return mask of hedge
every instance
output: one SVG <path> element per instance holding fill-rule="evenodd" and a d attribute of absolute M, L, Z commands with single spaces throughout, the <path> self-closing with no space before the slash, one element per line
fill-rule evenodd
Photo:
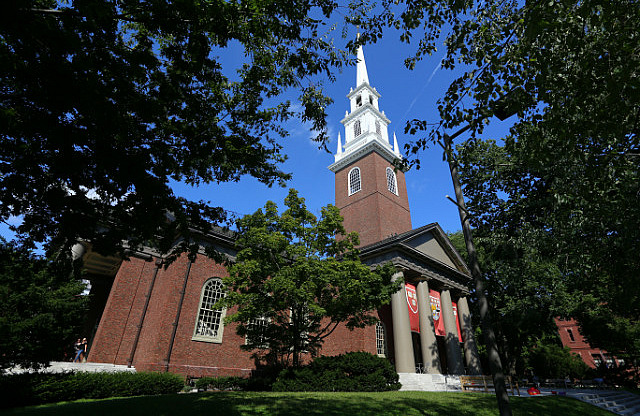
<path fill-rule="evenodd" d="M 0 390 L 7 399 L 0 401 L 0 407 L 14 407 L 90 398 L 95 399 L 113 397 L 122 397 L 176 393 L 180 391 L 184 385 L 183 377 L 169 373 L 130 373 L 126 372 L 110 373 L 102 373 L 72 372 L 55 374 L 43 373 L 30 373 L 0 376 Z"/>
<path fill-rule="evenodd" d="M 351 352 L 343 355 L 319 357 L 309 364 L 299 368 L 282 370 L 273 386 L 273 391 L 343 391 L 347 392 L 364 391 L 382 391 L 397 390 L 401 387 L 398 375 L 391 363 L 387 360 L 365 352 Z"/>
<path fill-rule="evenodd" d="M 198 390 L 245 390 L 246 388 L 248 379 L 241 377 L 202 377 L 196 381 L 195 386 Z"/>

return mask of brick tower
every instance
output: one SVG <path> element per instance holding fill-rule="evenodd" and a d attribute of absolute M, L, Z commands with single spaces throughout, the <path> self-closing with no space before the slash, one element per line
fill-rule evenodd
<path fill-rule="evenodd" d="M 350 109 L 341 122 L 345 128 L 345 143 L 343 148 L 341 137 L 339 133 L 337 152 L 334 156 L 336 161 L 328 167 L 335 175 L 335 203 L 344 218 L 344 226 L 347 232 L 355 231 L 360 234 L 360 246 L 365 246 L 384 239 L 392 235 L 408 231 L 412 229 L 404 172 L 393 168 L 393 160 L 402 158 L 395 135 L 392 148 L 389 141 L 388 127 L 390 120 L 379 109 L 378 101 L 381 96 L 376 89 L 370 86 L 362 46 L 357 52 L 356 88 L 351 90 L 347 97 L 350 101 Z"/>

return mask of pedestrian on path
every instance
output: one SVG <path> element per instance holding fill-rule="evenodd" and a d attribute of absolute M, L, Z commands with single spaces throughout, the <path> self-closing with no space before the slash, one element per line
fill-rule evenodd
<path fill-rule="evenodd" d="M 81 358 L 83 350 L 82 341 L 83 340 L 79 338 L 74 344 L 75 356 L 73 360 L 74 363 L 79 362 Z"/>

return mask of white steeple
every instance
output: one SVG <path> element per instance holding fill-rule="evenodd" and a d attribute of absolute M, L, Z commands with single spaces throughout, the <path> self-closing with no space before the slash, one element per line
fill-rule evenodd
<path fill-rule="evenodd" d="M 351 88 L 347 97 L 350 102 L 350 108 L 341 122 L 345 128 L 344 150 L 342 145 L 341 136 L 339 136 L 338 150 L 334 156 L 335 162 L 328 168 L 335 172 L 345 166 L 374 150 L 390 162 L 401 157 L 395 136 L 393 146 L 390 143 L 388 129 L 390 121 L 380 109 L 378 101 L 381 96 L 370 84 L 362 45 L 357 48 L 356 79 L 356 88 Z"/>
<path fill-rule="evenodd" d="M 367 71 L 366 64 L 363 51 L 362 46 L 359 46 L 357 50 L 357 55 L 356 74 L 357 78 L 356 79 L 356 87 L 358 87 L 364 83 L 369 84 L 368 72 Z"/>
<path fill-rule="evenodd" d="M 394 134 L 394 139 L 393 150 L 397 157 L 400 158 L 401 158 L 401 153 L 400 155 L 399 147 L 395 131 Z"/>

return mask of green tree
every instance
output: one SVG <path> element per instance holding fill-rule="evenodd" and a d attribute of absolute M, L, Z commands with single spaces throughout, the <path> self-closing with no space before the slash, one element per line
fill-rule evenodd
<path fill-rule="evenodd" d="M 512 374 L 523 375 L 528 364 L 527 359 L 529 353 L 534 350 L 541 340 L 558 339 L 558 331 L 553 318 L 566 312 L 566 307 L 561 307 L 561 301 L 570 302 L 557 267 L 543 256 L 526 240 L 522 240 L 502 234 L 491 234 L 485 235 L 476 228 L 474 237 L 480 264 L 486 278 L 485 286 L 494 314 L 494 329 L 505 368 Z M 452 243 L 466 257 L 464 240 L 460 231 L 450 236 Z M 473 314 L 476 319 L 478 314 Z"/>
<path fill-rule="evenodd" d="M 558 310 L 581 319 L 585 336 L 595 346 L 603 346 L 615 354 L 639 357 L 638 334 L 640 330 L 640 226 L 639 130 L 640 104 L 640 43 L 640 7 L 636 1 L 566 0 L 527 2 L 490 0 L 486 1 L 399 3 L 385 0 L 383 15 L 353 19 L 368 31 L 361 38 L 378 38 L 385 22 L 401 29 L 403 40 L 419 39 L 415 54 L 406 60 L 409 68 L 443 42 L 446 49 L 443 67 L 462 71 L 439 102 L 440 119 L 434 127 L 428 120 L 412 120 L 406 128 L 412 133 L 426 132 L 409 147 L 414 154 L 443 138 L 444 130 L 471 124 L 471 137 L 458 147 L 457 157 L 476 235 L 502 240 L 503 244 L 493 244 L 491 250 L 499 250 L 513 242 L 523 242 L 515 247 L 528 257 L 532 252 L 551 273 L 550 285 L 534 275 L 502 275 L 508 288 L 530 283 L 551 294 Z M 516 110 L 518 117 L 508 136 L 492 143 L 480 136 L 492 114 L 506 112 L 496 104 L 503 98 L 510 98 L 507 110 Z M 557 299 L 554 290 L 564 287 Z"/>
<path fill-rule="evenodd" d="M 548 378 L 563 379 L 568 376 L 573 379 L 574 378 L 583 379 L 589 370 L 589 368 L 578 355 L 571 353 L 570 349 L 565 347 L 560 346 L 557 342 L 547 342 L 538 342 L 529 355 L 527 360 L 529 367 L 533 370 L 534 374 L 541 378 Z"/>
<path fill-rule="evenodd" d="M 46 366 L 50 360 L 61 359 L 63 351 L 68 350 L 78 335 L 87 298 L 80 295 L 85 287 L 77 278 L 70 278 L 74 271 L 68 263 L 56 262 L 37 257 L 25 249 L 0 239 L 0 335 L 0 370 L 17 365 L 27 368 Z"/>
<path fill-rule="evenodd" d="M 238 180 L 243 175 L 250 175 L 270 186 L 290 178 L 278 166 L 285 158 L 278 139 L 287 135 L 282 123 L 293 116 L 312 125 L 320 146 L 326 141 L 325 110 L 330 99 L 323 95 L 316 75 L 328 74 L 345 59 L 344 53 L 336 50 L 327 35 L 333 29 L 320 20 L 330 17 L 338 5 L 328 0 L 261 1 L 255 2 L 89 0 L 85 1 L 28 0 L 4 2 L 0 22 L 0 220 L 19 215 L 24 222 L 15 229 L 26 243 L 49 242 L 70 246 L 80 237 L 91 241 L 96 251 L 111 253 L 126 245 L 134 247 L 151 242 L 163 251 L 187 249 L 189 237 L 176 247 L 176 234 L 188 237 L 195 230 L 200 232 L 225 219 L 224 211 L 204 201 L 191 201 L 175 196 L 169 180 L 183 181 L 189 185 Z M 303 110 L 297 111 L 280 95 L 287 91 L 298 91 Z M 245 56 L 236 64 L 228 51 L 239 51 Z"/>
<path fill-rule="evenodd" d="M 359 241 L 356 233 L 345 234 L 339 210 L 330 204 L 322 209 L 319 219 L 307 210 L 304 201 L 295 190 L 290 190 L 285 200 L 286 209 L 280 216 L 276 203 L 268 202 L 264 208 L 237 221 L 239 251 L 234 262 L 229 268 L 229 277 L 223 280 L 229 292 L 222 302 L 228 307 L 237 307 L 237 311 L 230 315 L 226 320 L 238 323 L 238 333 L 247 337 L 246 350 L 258 350 L 255 355 L 276 360 L 281 364 L 300 365 L 302 354 L 316 355 L 325 339 L 342 323 L 350 329 L 371 325 L 377 321 L 371 312 L 390 301 L 391 294 L 398 290 L 398 285 L 390 281 L 395 269 L 390 265 L 374 270 L 361 263 L 355 246 Z M 255 324 L 258 319 L 265 325 Z"/>

